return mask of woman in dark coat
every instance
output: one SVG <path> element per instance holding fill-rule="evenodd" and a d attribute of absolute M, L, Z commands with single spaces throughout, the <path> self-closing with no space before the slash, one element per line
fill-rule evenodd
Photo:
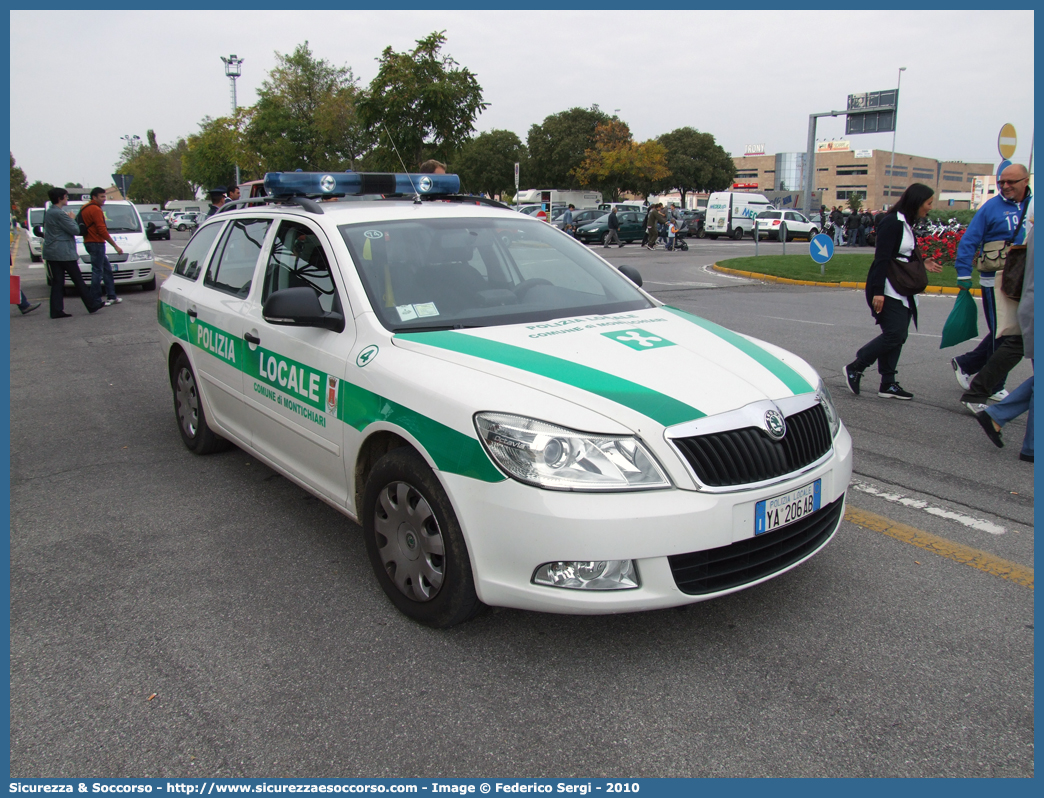
<path fill-rule="evenodd" d="M 926 216 L 932 207 L 934 190 L 924 184 L 914 183 L 907 188 L 894 207 L 878 221 L 875 254 L 866 282 L 866 298 L 876 322 L 881 328 L 881 334 L 857 351 L 856 359 L 845 367 L 846 380 L 850 391 L 858 396 L 863 371 L 877 361 L 881 380 L 878 397 L 910 400 L 914 395 L 902 389 L 896 380 L 897 366 L 903 345 L 907 338 L 910 319 L 917 321 L 917 296 L 905 297 L 897 292 L 887 277 L 888 267 L 892 260 L 908 260 L 914 252 L 916 241 L 912 228 L 919 218 Z M 924 260 L 925 269 L 932 272 L 941 272 L 942 266 L 932 260 Z"/>

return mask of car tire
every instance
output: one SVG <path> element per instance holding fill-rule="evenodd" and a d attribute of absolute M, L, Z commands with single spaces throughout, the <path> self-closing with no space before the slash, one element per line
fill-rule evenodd
<path fill-rule="evenodd" d="M 814 227 L 809 230 L 808 237 L 808 238 L 810 242 L 817 234 L 818 236 L 818 230 Z"/>
<path fill-rule="evenodd" d="M 434 628 L 447 628 L 463 622 L 474 616 L 483 606 L 477 597 L 468 550 L 458 521 L 446 494 L 434 473 L 421 456 L 411 448 L 401 447 L 390 452 L 378 461 L 367 478 L 361 515 L 366 547 L 377 581 L 393 604 L 405 615 L 418 622 Z"/>
<path fill-rule="evenodd" d="M 31 253 L 30 252 L 30 256 L 31 262 L 41 262 L 44 260 L 43 259 L 42 255 L 35 255 Z"/>
<path fill-rule="evenodd" d="M 175 228 L 180 232 L 182 232 L 186 229 L 186 225 L 182 224 L 180 224 Z"/>
<path fill-rule="evenodd" d="M 151 279 L 145 283 L 142 284 L 142 291 L 154 291 L 156 288 L 156 277 L 154 274 Z"/>
<path fill-rule="evenodd" d="M 220 451 L 228 447 L 228 442 L 219 436 L 209 427 L 199 393 L 196 378 L 186 355 L 182 352 L 176 358 L 170 374 L 176 423 L 185 446 L 196 455 L 204 455 Z"/>
<path fill-rule="evenodd" d="M 705 228 L 701 227 L 696 230 L 695 237 L 698 239 L 702 239 L 706 237 L 706 233 Z"/>
<path fill-rule="evenodd" d="M 732 238 L 737 241 L 742 239 L 744 235 L 743 227 L 735 227 L 732 232 Z"/>

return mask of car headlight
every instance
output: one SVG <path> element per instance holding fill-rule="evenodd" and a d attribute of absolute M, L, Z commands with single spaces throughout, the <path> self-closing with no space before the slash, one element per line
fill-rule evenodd
<path fill-rule="evenodd" d="M 510 476 L 522 482 L 546 489 L 608 491 L 666 488 L 670 484 L 651 454 L 639 440 L 632 436 L 600 435 L 580 432 L 526 417 L 496 413 L 480 413 L 475 415 L 475 423 L 480 439 L 496 463 Z"/>
<path fill-rule="evenodd" d="M 132 262 L 135 261 L 153 260 L 153 254 L 151 250 L 145 250 L 140 252 L 134 253 L 129 256 L 128 261 Z"/>
<path fill-rule="evenodd" d="M 841 425 L 840 419 L 830 393 L 824 382 L 820 381 L 817 391 L 817 398 L 819 402 L 823 407 L 831 430 L 831 438 L 835 437 L 839 430 Z"/>

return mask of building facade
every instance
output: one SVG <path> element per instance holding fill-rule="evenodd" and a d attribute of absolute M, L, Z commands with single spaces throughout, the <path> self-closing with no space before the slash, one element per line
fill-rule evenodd
<path fill-rule="evenodd" d="M 972 191 L 974 177 L 992 174 L 994 168 L 992 164 L 943 161 L 896 152 L 894 156 L 894 175 L 890 165 L 892 155 L 890 151 L 852 149 L 847 142 L 821 142 L 815 158 L 815 188 L 822 193 L 822 203 L 829 207 L 846 205 L 851 196 L 858 196 L 864 205 L 876 209 L 889 208 L 909 185 L 916 182 L 923 183 L 934 189 L 937 196 L 964 194 Z M 734 157 L 735 170 L 733 189 L 764 192 L 781 190 L 804 192 L 806 153 L 778 153 L 773 155 L 757 155 Z"/>

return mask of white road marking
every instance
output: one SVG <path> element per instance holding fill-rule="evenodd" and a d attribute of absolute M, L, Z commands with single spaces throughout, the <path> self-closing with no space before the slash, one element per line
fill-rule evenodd
<path fill-rule="evenodd" d="M 703 287 L 714 286 L 714 283 L 706 282 L 672 282 L 656 281 L 648 280 L 646 284 L 659 286 L 676 287 Z"/>
<path fill-rule="evenodd" d="M 786 318 L 782 317 L 775 317 L 767 316 L 763 318 L 768 318 L 778 320 L 788 321 L 800 323 L 812 324 L 824 326 L 837 326 L 835 324 L 807 320 Z"/>
<path fill-rule="evenodd" d="M 916 509 L 920 509 L 931 515 L 960 523 L 968 527 L 994 535 L 1005 535 L 1006 529 L 983 519 L 979 519 L 934 506 L 925 501 L 904 496 L 898 493 L 881 490 L 870 484 L 853 480 L 851 487 L 864 493 L 876 496 L 890 502 Z"/>

